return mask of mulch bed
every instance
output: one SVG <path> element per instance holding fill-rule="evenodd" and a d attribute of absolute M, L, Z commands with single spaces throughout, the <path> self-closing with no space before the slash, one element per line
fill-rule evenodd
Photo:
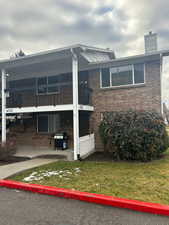
<path fill-rule="evenodd" d="M 90 155 L 82 161 L 86 161 L 101 162 L 117 162 L 117 160 L 113 160 L 113 157 L 111 153 L 107 152 L 106 153 L 104 152 L 94 152 L 94 153 Z M 164 154 L 165 155 L 160 155 L 162 156 L 157 159 L 154 159 L 154 161 L 158 161 L 164 158 L 168 157 L 168 156 Z M 136 162 L 138 163 L 142 163 L 142 162 L 134 160 L 129 160 L 125 162 L 136 163 Z M 118 162 L 124 162 L 120 160 L 119 160 Z M 149 162 L 148 160 L 147 163 Z M 146 163 L 145 161 L 144 163 Z"/>
<path fill-rule="evenodd" d="M 102 161 L 107 161 L 111 162 L 114 161 L 112 156 L 111 153 L 99 152 L 95 152 L 89 156 L 83 160 L 86 161 L 93 161 L 102 162 L 100 161 L 104 162 Z"/>
<path fill-rule="evenodd" d="M 23 157 L 9 156 L 11 157 L 6 158 L 8 159 L 0 160 L 0 166 L 5 165 L 12 163 L 20 162 L 28 160 L 29 160 L 31 159 L 27 157 Z"/>

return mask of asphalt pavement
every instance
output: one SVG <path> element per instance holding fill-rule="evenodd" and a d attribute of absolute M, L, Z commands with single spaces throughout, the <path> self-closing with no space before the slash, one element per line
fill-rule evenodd
<path fill-rule="evenodd" d="M 36 194 L 30 192 L 26 192 L 12 189 L 0 188 L 0 225 L 169 225 L 169 217 L 155 215 L 146 213 L 142 213 L 129 210 L 125 209 L 121 209 L 84 202 L 68 199 L 51 196 Z"/>

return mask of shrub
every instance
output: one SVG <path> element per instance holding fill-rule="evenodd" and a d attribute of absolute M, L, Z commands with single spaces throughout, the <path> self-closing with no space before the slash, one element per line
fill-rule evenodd
<path fill-rule="evenodd" d="M 3 161 L 9 160 L 7 159 L 16 153 L 16 141 L 14 140 L 10 140 L 6 142 L 7 143 L 2 146 L 0 142 L 0 160 Z"/>
<path fill-rule="evenodd" d="M 134 160 L 147 161 L 158 158 L 161 156 L 164 151 L 166 151 L 169 146 L 169 139 L 168 135 L 166 131 L 166 127 L 162 117 L 158 113 L 154 112 L 142 111 L 133 111 L 131 110 L 129 111 L 111 112 L 105 113 L 102 121 L 99 128 L 100 134 L 104 144 L 104 150 L 112 153 L 113 159 L 118 160 Z"/>

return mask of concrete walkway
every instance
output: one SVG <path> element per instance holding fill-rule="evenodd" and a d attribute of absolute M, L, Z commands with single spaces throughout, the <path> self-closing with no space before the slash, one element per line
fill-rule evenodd
<path fill-rule="evenodd" d="M 32 159 L 40 156 L 49 155 L 53 155 L 60 156 L 58 155 L 64 156 L 66 157 L 68 161 L 72 161 L 73 159 L 73 151 L 72 149 L 64 150 L 65 151 L 59 150 L 54 150 L 50 148 L 46 147 L 41 147 L 43 146 L 39 147 L 37 145 L 37 147 L 29 145 L 21 145 L 23 146 L 19 146 L 17 147 L 17 151 L 15 155 L 15 156 L 20 157 L 25 157 L 32 158 Z"/>
<path fill-rule="evenodd" d="M 56 159 L 49 159 L 38 158 L 34 159 L 21 162 L 14 163 L 2 166 L 0 166 L 0 179 L 4 179 L 8 177 L 23 171 L 29 169 L 39 166 L 54 162 L 58 161 L 58 159 L 54 158 Z"/>

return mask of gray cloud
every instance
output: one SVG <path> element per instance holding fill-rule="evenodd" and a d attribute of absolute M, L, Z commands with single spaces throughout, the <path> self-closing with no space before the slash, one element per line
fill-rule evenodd
<path fill-rule="evenodd" d="M 2 46 L 7 49 L 11 42 L 17 46 L 22 44 L 22 48 L 28 51 L 38 51 L 39 47 L 38 42 L 42 44 L 41 49 L 48 49 L 49 46 L 53 46 L 57 47 L 74 43 L 81 43 L 104 46 L 113 48 L 120 53 L 123 52 L 123 55 L 130 54 L 137 54 L 143 51 L 143 37 L 144 33 L 150 30 L 159 31 L 161 44 L 164 47 L 168 45 L 168 39 L 169 35 L 168 26 L 168 14 L 169 2 L 166 0 L 157 1 L 159 0 L 141 0 L 143 1 L 127 0 L 120 1 L 114 0 L 106 0 L 100 4 L 100 0 L 93 0 L 90 4 L 81 0 L 59 0 L 55 1 L 51 0 L 39 0 L 35 1 L 31 0 L 22 0 L 8 1 L 4 5 L 4 0 L 0 0 L 1 17 L 0 26 L 0 37 Z M 8 55 L 8 49 L 5 54 Z M 27 48 L 32 45 L 31 49 Z"/>
<path fill-rule="evenodd" d="M 52 0 L 51 3 L 52 4 L 54 3 L 55 7 L 63 9 L 66 12 L 78 14 L 84 13 L 88 13 L 90 12 L 92 8 L 91 9 L 90 4 L 85 4 L 81 1 L 71 0 L 67 1 L 59 0 L 55 1 L 55 4 L 54 1 Z"/>
<path fill-rule="evenodd" d="M 102 1 L 98 0 L 87 1 L 79 0 L 19 0 L 11 1 L 0 0 L 0 12 L 1 16 L 0 25 L 0 41 L 1 45 L 0 58 L 9 57 L 9 55 L 17 49 L 22 48 L 25 52 L 30 53 L 41 51 L 77 43 L 82 43 L 90 45 L 95 45 L 99 47 L 109 47 L 116 51 L 116 55 L 123 56 L 143 53 L 144 44 L 143 39 L 144 34 L 151 30 L 159 33 L 159 46 L 164 49 L 169 48 L 169 30 L 168 26 L 169 22 L 169 4 L 168 0 L 144 0 L 140 1 L 136 0 L 125 0 L 121 1 L 117 0 L 106 0 Z M 164 87 L 165 96 L 169 98 L 168 94 L 169 82 L 167 73 L 166 71 L 164 77 L 166 80 Z M 168 61 L 164 64 L 168 65 Z"/>
<path fill-rule="evenodd" d="M 112 7 L 102 7 L 98 8 L 95 12 L 96 14 L 101 15 L 105 14 L 106 13 L 111 12 L 115 9 Z"/>

